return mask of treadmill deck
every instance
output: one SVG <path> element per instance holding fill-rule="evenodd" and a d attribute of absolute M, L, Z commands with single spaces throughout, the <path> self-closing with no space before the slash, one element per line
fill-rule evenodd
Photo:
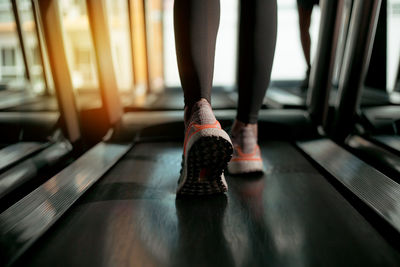
<path fill-rule="evenodd" d="M 400 255 L 327 181 L 294 147 L 287 142 L 275 141 L 261 142 L 261 146 L 266 173 L 258 177 L 228 177 L 229 194 L 212 197 L 175 199 L 175 190 L 179 172 L 182 147 L 181 142 L 161 142 L 147 141 L 138 143 L 53 226 L 17 263 L 33 266 L 212 266 L 220 265 L 237 266 L 379 266 L 399 266 Z"/>

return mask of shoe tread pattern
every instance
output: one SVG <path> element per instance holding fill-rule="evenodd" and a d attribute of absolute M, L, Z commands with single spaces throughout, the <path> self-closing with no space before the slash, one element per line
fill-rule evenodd
<path fill-rule="evenodd" d="M 200 195 L 207 195 L 218 194 L 227 192 L 227 187 L 223 181 L 223 172 L 226 168 L 232 156 L 233 150 L 231 143 L 227 140 L 218 136 L 209 136 L 201 138 L 194 143 L 188 152 L 187 166 L 187 178 L 184 184 L 179 191 L 178 194 L 191 196 Z M 200 179 L 200 173 L 203 168 L 208 168 L 208 174 L 206 179 Z M 185 166 L 183 157 L 182 162 L 181 177 Z"/>

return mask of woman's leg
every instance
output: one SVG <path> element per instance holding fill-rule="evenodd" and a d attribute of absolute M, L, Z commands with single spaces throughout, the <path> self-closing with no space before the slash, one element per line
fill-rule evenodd
<path fill-rule="evenodd" d="M 232 155 L 233 149 L 229 135 L 223 130 L 213 114 L 210 104 L 210 96 L 212 84 L 216 38 L 219 24 L 220 9 L 219 0 L 175 0 L 174 13 L 175 36 L 177 57 L 180 76 L 184 93 L 185 105 L 185 137 L 183 151 L 182 169 L 178 184 L 177 195 L 206 195 L 227 192 L 227 186 L 223 172 Z"/>
<path fill-rule="evenodd" d="M 220 13 L 220 5 L 219 0 L 175 0 L 174 7 L 174 17 L 175 39 L 177 58 L 179 71 L 182 87 L 184 92 L 185 106 L 190 110 L 194 104 L 203 98 L 210 102 L 211 100 L 211 91 L 213 76 L 216 39 L 219 25 Z"/>
<path fill-rule="evenodd" d="M 238 89 L 239 95 L 237 119 L 246 124 L 256 124 L 259 111 L 262 105 L 263 101 L 270 79 L 275 50 L 277 30 L 277 5 L 276 0 L 255 0 L 251 1 L 245 0 L 240 0 L 240 21 L 239 44 L 238 79 Z"/>
<path fill-rule="evenodd" d="M 303 53 L 306 61 L 307 67 L 306 74 L 305 78 L 300 86 L 301 90 L 306 90 L 309 86 L 309 80 L 311 69 L 311 60 L 310 56 L 311 48 L 311 39 L 309 31 L 311 22 L 311 17 L 314 3 L 312 2 L 318 3 L 318 1 L 302 1 L 298 0 L 297 3 L 298 7 L 299 23 L 300 36 Z"/>
<path fill-rule="evenodd" d="M 304 55 L 308 68 L 311 66 L 310 57 L 311 39 L 309 31 L 311 20 L 312 11 L 313 7 L 309 8 L 305 8 L 299 5 L 298 6 L 299 22 L 299 26 L 301 43 Z"/>
<path fill-rule="evenodd" d="M 257 0 L 251 1 L 245 0 L 241 0 L 240 19 L 239 47 L 238 86 L 239 96 L 237 116 L 232 128 L 231 136 L 234 147 L 234 152 L 233 157 L 228 166 L 229 173 L 236 174 L 258 172 L 263 171 L 263 166 L 260 149 L 257 143 L 257 124 L 258 114 L 262 104 L 270 79 L 275 50 L 277 30 L 277 5 L 276 0 Z"/>

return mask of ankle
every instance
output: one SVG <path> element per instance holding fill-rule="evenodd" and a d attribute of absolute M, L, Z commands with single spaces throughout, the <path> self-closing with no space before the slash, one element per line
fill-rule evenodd
<path fill-rule="evenodd" d="M 258 123 L 245 123 L 237 119 L 235 119 L 234 124 L 233 122 L 231 133 L 232 137 L 236 137 L 235 136 L 240 134 L 243 130 L 247 129 L 251 129 L 251 130 L 256 138 L 258 137 Z"/>
<path fill-rule="evenodd" d="M 212 110 L 210 103 L 207 99 L 203 98 L 191 104 L 186 105 L 184 109 L 184 118 L 185 126 L 189 126 L 188 125 L 191 121 L 194 113 L 198 112 L 201 110 L 208 110 L 206 109 Z"/>

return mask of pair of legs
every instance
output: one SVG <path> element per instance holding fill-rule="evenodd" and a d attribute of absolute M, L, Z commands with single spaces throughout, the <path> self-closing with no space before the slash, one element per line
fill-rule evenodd
<path fill-rule="evenodd" d="M 178 192 L 193 194 L 210 194 L 226 191 L 227 186 L 223 176 L 223 170 L 232 153 L 232 143 L 228 135 L 223 131 L 213 115 L 210 105 L 214 66 L 215 48 L 220 16 L 220 0 L 175 0 L 174 9 L 174 19 L 176 50 L 180 77 L 184 93 L 185 107 L 185 123 L 186 131 L 181 176 L 178 182 Z M 231 135 L 234 147 L 234 157 L 229 163 L 228 167 L 229 171 L 238 173 L 259 170 L 262 165 L 259 149 L 257 143 L 257 119 L 270 79 L 275 49 L 277 29 L 277 5 L 276 0 L 240 0 L 238 75 L 237 79 L 239 97 L 237 114 Z"/>
<path fill-rule="evenodd" d="M 277 15 L 276 0 L 240 0 L 240 9 L 239 49 L 238 72 L 238 89 L 239 97 L 237 117 L 240 122 L 253 124 L 257 122 L 258 112 L 261 107 L 265 93 L 269 83 L 275 49 L 277 25 Z M 211 103 L 211 92 L 214 68 L 215 48 L 220 16 L 220 5 L 219 0 L 175 0 L 174 11 L 175 38 L 179 72 L 182 86 L 184 91 L 185 107 L 190 112 L 192 106 L 202 98 Z"/>
<path fill-rule="evenodd" d="M 313 9 L 313 6 L 319 3 L 319 0 L 297 0 L 299 20 L 300 38 L 304 56 L 306 61 L 307 67 L 306 77 L 301 86 L 302 89 L 307 89 L 308 87 L 311 64 L 310 54 L 311 48 L 311 39 L 309 31 L 311 22 L 311 18 Z"/>

